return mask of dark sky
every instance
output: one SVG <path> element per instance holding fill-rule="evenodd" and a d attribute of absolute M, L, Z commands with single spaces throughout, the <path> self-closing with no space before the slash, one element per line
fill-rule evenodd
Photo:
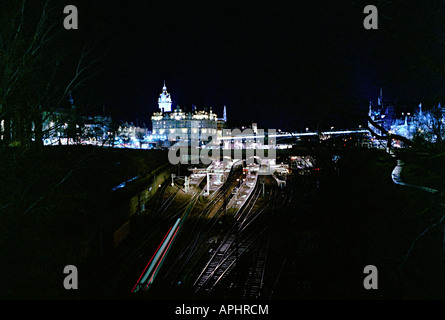
<path fill-rule="evenodd" d="M 102 61 L 104 69 L 80 95 L 81 99 L 94 99 L 93 105 L 105 105 L 107 113 L 124 120 L 144 122 L 151 128 L 150 115 L 157 110 L 157 99 L 165 80 L 175 106 L 190 108 L 193 104 L 199 107 L 211 107 L 221 115 L 223 106 L 227 106 L 229 121 L 248 124 L 255 120 L 263 127 L 290 129 L 316 125 L 344 127 L 358 123 L 355 116 L 366 113 L 369 99 L 375 102 L 381 85 L 385 99 L 410 107 L 422 102 L 426 105 L 436 103 L 445 97 L 445 68 L 443 4 L 439 1 L 380 1 L 372 3 L 354 0 L 346 1 L 204 1 L 112 1 L 96 0 L 79 3 L 79 28 L 80 42 L 97 41 L 97 52 L 107 51 L 107 55 Z M 375 4 L 379 10 L 379 30 L 365 30 L 363 26 L 365 4 Z"/>

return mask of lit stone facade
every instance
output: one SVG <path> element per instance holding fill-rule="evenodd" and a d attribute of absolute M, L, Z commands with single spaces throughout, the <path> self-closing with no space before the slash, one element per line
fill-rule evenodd
<path fill-rule="evenodd" d="M 159 101 L 159 108 L 162 110 L 154 113 L 151 118 L 152 122 L 152 135 L 166 135 L 170 141 L 189 140 L 191 136 L 197 138 L 200 140 L 207 140 L 207 136 L 217 136 L 217 131 L 218 119 L 216 114 L 211 109 L 208 111 L 194 109 L 192 112 L 186 112 L 178 107 L 170 112 L 165 112 L 165 109 Z M 164 84 L 163 90 L 166 89 Z"/>

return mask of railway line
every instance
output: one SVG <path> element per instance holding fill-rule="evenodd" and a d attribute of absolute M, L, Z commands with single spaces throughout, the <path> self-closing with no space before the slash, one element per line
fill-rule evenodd
<path fill-rule="evenodd" d="M 268 254 L 270 242 L 270 237 L 268 239 L 266 247 L 262 246 L 257 246 L 257 250 L 254 254 L 253 264 L 249 269 L 244 286 L 243 295 L 242 294 L 243 299 L 259 299 L 263 297 L 265 291 L 265 276 Z"/>
<path fill-rule="evenodd" d="M 286 257 L 294 255 L 291 251 L 295 244 L 295 235 L 293 231 L 304 215 L 289 216 L 290 208 L 304 211 L 306 206 L 302 203 L 313 201 L 315 191 L 301 192 L 297 190 L 316 189 L 316 183 L 312 176 L 297 180 L 290 177 L 286 188 L 281 189 L 270 181 L 269 190 L 265 198 L 260 197 L 261 191 L 258 187 L 252 192 L 251 197 L 236 215 L 236 229 L 231 229 L 228 234 L 208 256 L 206 263 L 197 277 L 194 284 L 195 294 L 199 297 L 218 297 L 226 295 L 230 292 L 230 297 L 237 297 L 248 300 L 257 299 L 272 299 L 278 287 L 286 283 L 285 273 L 291 265 Z M 302 265 L 306 265 L 306 261 L 301 261 Z M 303 181 L 303 186 L 296 186 Z"/>
<path fill-rule="evenodd" d="M 186 247 L 180 252 L 176 260 L 171 263 L 171 266 L 164 278 L 172 278 L 171 284 L 180 282 L 183 277 L 182 274 L 188 272 L 185 270 L 190 270 L 197 262 L 196 258 L 200 255 L 203 248 L 209 249 L 208 239 L 213 237 L 214 234 L 220 232 L 220 222 L 225 210 L 225 204 L 228 202 L 227 197 L 231 195 L 231 191 L 237 179 L 240 175 L 240 168 L 234 166 L 230 172 L 226 182 L 217 190 L 212 194 L 209 202 L 200 210 L 192 214 L 187 224 L 187 235 L 183 236 L 181 242 L 186 243 Z"/>
<path fill-rule="evenodd" d="M 185 192 L 180 183 L 172 185 L 164 183 L 146 206 L 150 213 L 136 217 L 136 227 L 138 231 L 131 235 L 130 245 L 125 245 L 120 248 L 105 268 L 95 272 L 102 283 L 109 279 L 117 279 L 112 283 L 106 283 L 109 290 L 131 292 L 137 283 L 143 279 L 140 291 L 152 297 L 158 297 L 166 293 L 185 292 L 192 298 L 207 298 L 228 296 L 250 300 L 255 299 L 271 299 L 286 286 L 290 272 L 296 264 L 306 264 L 304 260 L 296 262 L 296 254 L 291 250 L 298 250 L 299 241 L 305 241 L 298 231 L 305 222 L 301 215 L 311 207 L 318 188 L 317 179 L 313 174 L 303 175 L 296 174 L 287 176 L 284 188 L 271 176 L 260 176 L 243 199 L 243 204 L 231 207 L 228 206 L 234 196 L 233 190 L 238 187 L 243 176 L 242 165 L 238 164 L 232 167 L 224 183 L 208 196 L 204 196 L 203 182 Z M 180 219 L 175 230 L 171 229 L 176 223 Z M 265 189 L 260 182 L 265 179 Z M 151 288 L 146 293 L 145 288 Z"/>
<path fill-rule="evenodd" d="M 241 167 L 233 167 L 224 184 L 208 197 L 203 196 L 203 190 L 197 190 L 193 195 L 186 193 L 178 186 L 163 185 L 151 203 L 151 212 L 144 224 L 147 231 L 141 233 L 136 247 L 131 247 L 117 259 L 111 269 L 120 269 L 129 292 L 152 263 L 151 276 L 145 277 L 145 286 L 150 289 L 149 295 L 156 297 L 165 292 L 184 290 L 196 298 L 208 298 L 221 296 L 231 292 L 231 296 L 246 299 L 270 299 L 284 282 L 284 276 L 289 264 L 279 256 L 289 256 L 288 245 L 293 240 L 288 230 L 298 221 L 297 216 L 290 216 L 293 221 L 280 217 L 283 211 L 297 204 L 301 206 L 300 200 L 311 196 L 312 192 L 298 192 L 290 176 L 286 188 L 279 188 L 275 179 L 265 176 L 267 192 L 263 195 L 263 187 L 259 179 L 242 206 L 238 209 L 227 209 L 230 198 L 234 196 L 232 190 L 240 183 L 236 180 L 242 177 Z M 195 205 L 186 218 L 181 220 L 182 230 L 177 229 L 172 237 L 175 241 L 174 245 L 162 242 L 163 236 L 175 222 L 184 215 L 184 210 L 191 205 L 193 200 Z M 164 246 L 166 256 L 159 254 L 157 263 L 149 261 L 150 256 L 155 257 L 157 247 Z M 133 274 L 132 283 L 128 284 L 129 274 Z M 285 227 L 280 231 L 280 225 Z"/>
<path fill-rule="evenodd" d="M 270 247 L 276 247 L 275 239 L 271 239 L 268 233 L 270 221 L 279 210 L 292 205 L 295 191 L 291 186 L 281 189 L 274 178 L 266 175 L 266 195 L 258 178 L 242 207 L 230 209 L 226 207 L 233 195 L 233 189 L 238 186 L 243 174 L 242 165 L 234 165 L 231 170 L 224 184 L 207 197 L 203 196 L 203 190 L 183 192 L 180 185 L 163 184 L 149 204 L 150 214 L 143 218 L 145 222 L 137 227 L 141 229 L 133 242 L 138 245 L 126 247 L 109 266 L 115 272 L 124 274 L 127 281 L 131 273 L 134 280 L 126 284 L 128 291 L 134 289 L 135 282 L 140 280 L 146 270 L 155 271 L 156 283 L 152 284 L 154 277 L 143 277 L 153 295 L 167 287 L 173 289 L 182 287 L 187 288 L 196 297 L 211 297 L 228 288 L 237 287 L 239 296 L 248 299 L 266 298 L 271 295 L 274 283 L 278 283 L 276 268 L 272 266 Z M 194 206 L 188 214 L 186 219 L 181 220 L 181 229 L 177 229 L 172 237 L 175 241 L 174 246 L 160 241 L 177 219 L 183 217 L 185 211 L 193 202 Z M 171 254 L 158 255 L 159 260 L 154 262 L 148 261 L 158 247 L 162 247 Z M 164 267 L 160 273 L 160 266 Z"/>
<path fill-rule="evenodd" d="M 250 197 L 239 211 L 234 215 L 234 219 L 232 227 L 216 248 L 212 248 L 208 251 L 209 255 L 207 261 L 193 283 L 194 290 L 196 294 L 210 294 L 221 284 L 236 267 L 238 262 L 242 257 L 246 256 L 255 245 L 258 240 L 261 239 L 266 228 L 254 224 L 254 221 L 260 216 L 269 208 L 268 204 L 256 208 L 255 206 L 261 192 L 261 187 L 257 184 Z M 256 281 L 257 276 L 252 274 L 252 284 Z M 273 196 L 273 190 L 272 188 L 268 198 L 269 201 Z M 265 267 L 265 260 L 262 266 L 260 262 L 258 269 Z"/>

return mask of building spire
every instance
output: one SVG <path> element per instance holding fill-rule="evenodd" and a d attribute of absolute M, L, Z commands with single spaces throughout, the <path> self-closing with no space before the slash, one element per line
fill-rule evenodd
<path fill-rule="evenodd" d="M 227 121 L 227 117 L 226 106 L 224 106 L 223 113 L 223 119 L 226 123 Z"/>
<path fill-rule="evenodd" d="M 378 98 L 378 105 L 381 106 L 382 106 L 382 102 L 383 98 L 382 93 L 382 87 L 380 87 L 380 94 Z"/>

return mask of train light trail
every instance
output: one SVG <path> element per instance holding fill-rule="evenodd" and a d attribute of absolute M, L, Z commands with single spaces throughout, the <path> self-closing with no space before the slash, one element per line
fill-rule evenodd
<path fill-rule="evenodd" d="M 176 232 L 179 224 L 182 218 L 178 218 L 176 222 L 172 228 L 170 230 L 167 237 L 162 243 L 161 248 L 158 250 L 147 271 L 140 282 L 138 282 L 142 285 L 145 284 L 145 283 L 155 267 L 158 263 L 158 259 L 159 260 L 161 256 L 164 257 L 164 251 L 166 251 L 166 247 L 170 244 L 170 241 L 175 234 L 176 236 Z M 136 284 L 136 290 L 133 292 L 137 292 L 139 287 Z"/>
<path fill-rule="evenodd" d="M 145 271 L 150 264 L 156 254 L 164 241 L 167 236 L 170 232 L 172 228 L 171 226 L 169 230 L 166 234 L 161 242 L 153 255 L 150 260 L 147 264 L 136 283 L 131 292 L 133 292 L 139 283 L 141 279 L 145 272 Z"/>
<path fill-rule="evenodd" d="M 179 227 L 177 227 L 175 232 L 174 232 L 173 236 L 170 241 L 160 260 L 152 274 L 152 275 L 145 288 L 146 291 L 153 282 L 158 272 L 158 271 L 162 265 L 170 248 L 170 247 L 174 240 L 179 229 Z"/>

